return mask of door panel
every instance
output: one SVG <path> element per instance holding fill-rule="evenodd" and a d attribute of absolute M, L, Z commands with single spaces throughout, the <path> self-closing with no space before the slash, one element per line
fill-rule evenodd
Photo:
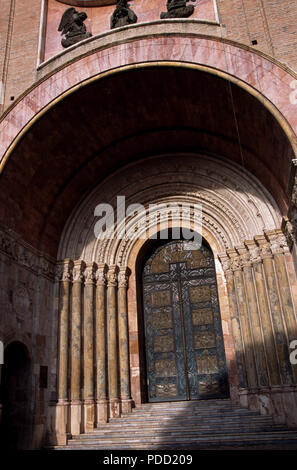
<path fill-rule="evenodd" d="M 143 290 L 146 356 L 147 362 L 148 395 L 149 401 L 160 401 L 185 400 L 228 396 L 228 386 L 225 356 L 217 292 L 214 260 L 211 250 L 203 245 L 200 250 L 184 250 L 184 241 L 172 241 L 156 250 L 145 265 L 143 275 Z"/>

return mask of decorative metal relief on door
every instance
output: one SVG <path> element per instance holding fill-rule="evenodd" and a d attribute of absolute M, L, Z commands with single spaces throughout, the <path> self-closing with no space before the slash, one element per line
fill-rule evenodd
<path fill-rule="evenodd" d="M 189 400 L 206 398 L 227 397 L 229 392 L 223 339 L 217 291 L 214 257 L 211 251 L 205 244 L 198 250 L 186 250 L 183 241 L 172 241 L 158 248 L 146 262 L 143 273 L 143 290 L 146 354 L 147 363 L 148 397 L 149 401 Z"/>

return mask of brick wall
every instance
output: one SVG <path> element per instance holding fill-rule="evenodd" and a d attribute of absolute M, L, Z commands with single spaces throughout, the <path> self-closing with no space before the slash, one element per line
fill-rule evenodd
<path fill-rule="evenodd" d="M 221 22 L 226 26 L 225 31 L 225 35 L 229 38 L 250 45 L 253 40 L 257 40 L 258 44 L 253 47 L 268 54 L 296 70 L 297 66 L 297 2 L 290 0 L 217 0 L 219 9 Z"/>
<path fill-rule="evenodd" d="M 35 80 L 38 49 L 41 6 L 41 0 L 30 0 L 30 2 L 19 0 L 1 0 L 1 20 L 0 26 L 1 46 L 1 70 L 3 70 L 3 64 L 6 53 L 7 68 L 5 84 L 5 96 L 4 107 L 7 107 L 12 102 L 11 97 L 16 97 L 28 88 Z M 11 11 L 11 40 L 5 42 L 7 46 L 2 49 L 2 32 L 8 31 L 9 11 Z M 4 7 L 4 17 L 2 13 Z"/>
<path fill-rule="evenodd" d="M 251 46 L 253 40 L 258 42 L 253 47 L 274 57 L 297 71 L 297 2 L 290 0 L 217 0 L 220 19 L 222 25 L 217 34 Z M 0 105 L 0 112 L 12 103 L 11 96 L 16 98 L 36 80 L 36 67 L 38 51 L 40 17 L 42 0 L 31 0 L 29 4 L 23 0 L 1 0 L 0 32 L 0 61 L 1 73 L 5 86 L 5 100 L 4 107 Z M 53 0 L 49 0 L 47 37 L 46 42 L 48 49 L 45 56 L 47 58 L 62 50 L 60 42 L 60 34 L 55 30 L 61 13 L 68 6 Z M 160 10 L 165 9 L 166 0 L 154 0 L 152 4 L 154 18 L 147 14 L 147 0 L 131 0 L 131 5 L 137 12 L 140 21 L 147 21 L 157 19 L 156 4 Z M 213 16 L 213 5 L 209 0 L 199 0 L 195 13 L 195 18 L 199 19 L 203 11 L 203 18 L 207 18 L 207 8 L 212 9 L 208 14 Z M 107 7 L 89 8 L 94 24 L 94 28 L 101 24 L 99 20 L 106 9 L 113 10 L 114 5 Z M 94 29 L 93 34 L 98 34 Z M 100 11 L 100 17 L 96 18 Z"/>

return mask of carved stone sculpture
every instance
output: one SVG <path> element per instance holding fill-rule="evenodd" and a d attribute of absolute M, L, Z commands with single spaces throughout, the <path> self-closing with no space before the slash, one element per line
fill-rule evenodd
<path fill-rule="evenodd" d="M 61 42 L 62 46 L 66 48 L 74 44 L 92 36 L 92 34 L 86 31 L 86 27 L 84 23 L 88 15 L 84 12 L 79 12 L 72 7 L 66 10 L 63 15 L 59 26 L 58 31 L 62 31 L 62 35 L 67 35 Z"/>
<path fill-rule="evenodd" d="M 126 0 L 117 0 L 116 8 L 113 13 L 111 17 L 111 26 L 110 24 L 111 29 L 117 28 L 123 26 L 129 25 L 137 22 L 137 16 L 129 7 L 128 1 Z"/>
<path fill-rule="evenodd" d="M 187 6 L 186 3 L 188 3 L 190 0 L 167 0 L 167 12 L 162 12 L 160 16 L 161 19 L 172 18 L 181 18 L 188 17 L 192 15 L 195 7 L 192 5 Z"/>

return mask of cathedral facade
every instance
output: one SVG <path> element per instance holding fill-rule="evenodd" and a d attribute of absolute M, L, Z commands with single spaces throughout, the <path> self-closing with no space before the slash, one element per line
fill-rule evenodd
<path fill-rule="evenodd" d="M 5 354 L 1 370 L 0 420 L 2 441 L 10 448 L 40 449 L 45 446 L 65 446 L 71 437 L 86 434 L 116 418 L 128 416 L 143 403 L 231 399 L 232 406 L 257 412 L 290 430 L 297 427 L 297 264 L 297 28 L 297 6 L 289 0 L 129 0 L 31 0 L 3 0 L 0 24 L 1 41 L 0 136 L 0 342 Z"/>

